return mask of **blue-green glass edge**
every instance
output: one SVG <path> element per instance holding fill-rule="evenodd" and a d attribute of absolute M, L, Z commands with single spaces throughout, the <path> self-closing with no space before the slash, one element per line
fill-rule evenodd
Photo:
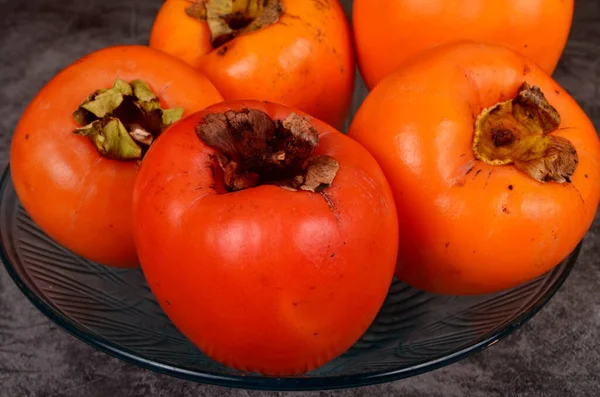
<path fill-rule="evenodd" d="M 27 284 L 34 286 L 30 279 L 28 284 L 21 278 L 9 260 L 4 246 L 0 243 L 0 259 L 14 283 L 33 305 L 44 315 L 68 333 L 92 347 L 121 360 L 155 372 L 194 382 L 236 388 L 275 391 L 307 391 L 351 388 L 377 384 L 404 379 L 438 369 L 454 363 L 481 351 L 511 334 L 536 315 L 550 300 L 562 286 L 577 262 L 582 243 L 581 241 L 568 258 L 568 262 L 554 284 L 529 309 L 501 329 L 488 336 L 482 336 L 479 341 L 467 347 L 423 361 L 410 367 L 392 371 L 382 371 L 346 376 L 282 378 L 274 378 L 255 376 L 226 376 L 208 373 L 202 373 L 143 358 L 130 351 L 112 346 L 108 340 L 83 329 L 41 298 Z M 10 180 L 10 166 L 6 166 L 0 184 L 0 201 L 3 195 Z"/>

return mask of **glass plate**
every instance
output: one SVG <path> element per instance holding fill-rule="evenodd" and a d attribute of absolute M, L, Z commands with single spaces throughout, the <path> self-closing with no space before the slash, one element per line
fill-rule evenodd
<path fill-rule="evenodd" d="M 498 294 L 470 297 L 437 296 L 414 289 L 396 280 L 391 287 L 388 297 L 377 318 L 361 339 L 346 353 L 324 366 L 304 376 L 288 378 L 270 378 L 229 369 L 209 359 L 181 335 L 161 310 L 146 284 L 141 270 L 112 269 L 84 260 L 58 245 L 35 225 L 20 205 L 7 169 L 2 177 L 0 188 L 0 218 L 1 258 L 13 280 L 36 307 L 54 322 L 79 339 L 102 351 L 121 359 L 158 372 L 194 381 L 232 387 L 273 390 L 308 390 L 352 387 L 400 379 L 442 367 L 486 348 L 517 329 L 540 310 L 560 287 L 575 264 L 581 245 L 562 263 L 545 275 L 525 285 Z"/>

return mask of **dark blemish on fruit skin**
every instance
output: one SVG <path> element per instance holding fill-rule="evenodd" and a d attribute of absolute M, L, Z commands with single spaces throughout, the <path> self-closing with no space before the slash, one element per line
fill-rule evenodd
<path fill-rule="evenodd" d="M 479 168 L 473 177 L 473 179 L 474 179 L 483 171 L 480 169 Z"/>
<path fill-rule="evenodd" d="M 467 175 L 473 171 L 474 167 L 473 167 L 469 168 L 469 169 L 466 173 L 465 175 Z"/>
<path fill-rule="evenodd" d="M 308 288 L 310 289 L 308 290 L 316 290 L 316 286 L 312 286 Z"/>
<path fill-rule="evenodd" d="M 109 224 L 109 227 L 112 228 L 115 226 L 113 224 Z"/>
<path fill-rule="evenodd" d="M 170 306 L 171 306 L 171 302 L 168 300 L 166 300 L 166 303 Z"/>
<path fill-rule="evenodd" d="M 315 39 L 320 42 L 323 42 L 323 37 L 322 39 L 323 34 L 322 30 L 319 28 L 318 27 L 315 35 Z"/>
<path fill-rule="evenodd" d="M 318 334 L 319 333 L 315 332 L 314 331 L 313 336 L 318 336 Z"/>
<path fill-rule="evenodd" d="M 584 176 L 587 180 L 588 177 L 588 174 L 584 174 Z"/>
<path fill-rule="evenodd" d="M 29 138 L 29 134 L 26 134 L 25 136 L 25 140 L 28 140 Z"/>
<path fill-rule="evenodd" d="M 491 177 L 493 170 L 490 170 L 490 171 L 487 178 L 485 183 L 484 188 L 486 188 Z"/>
<path fill-rule="evenodd" d="M 558 95 L 560 95 L 560 91 L 556 89 L 553 91 Z"/>
<path fill-rule="evenodd" d="M 528 74 L 531 70 L 529 66 L 526 63 L 524 66 L 523 75 L 524 75 Z"/>
<path fill-rule="evenodd" d="M 510 211 L 508 210 L 509 209 L 503 206 L 502 208 L 502 212 L 506 214 L 510 214 Z"/>
<path fill-rule="evenodd" d="M 585 200 L 581 194 L 579 190 L 575 185 L 570 184 L 565 186 L 572 186 L 574 190 L 575 190 L 581 201 L 584 206 L 585 204 Z"/>
<path fill-rule="evenodd" d="M 314 7 L 318 10 L 320 11 L 327 10 L 330 6 L 328 1 L 326 0 L 313 0 Z"/>
<path fill-rule="evenodd" d="M 334 258 L 335 257 L 335 253 L 332 253 L 330 256 L 330 258 Z"/>
<path fill-rule="evenodd" d="M 466 156 L 466 153 L 464 153 L 459 156 L 462 157 Z"/>
<path fill-rule="evenodd" d="M 509 190 L 513 190 L 514 186 L 513 188 L 513 185 L 509 185 L 508 188 Z"/>
<path fill-rule="evenodd" d="M 326 191 L 318 191 L 320 192 L 316 192 L 321 195 L 325 201 L 333 215 L 335 220 L 339 223 L 339 214 L 336 208 L 334 203 L 328 195 Z"/>
<path fill-rule="evenodd" d="M 292 304 L 295 308 L 298 304 L 298 302 L 292 302 Z"/>
<path fill-rule="evenodd" d="M 221 56 L 225 55 L 229 49 L 227 45 L 223 45 L 217 52 L 218 55 Z"/>
<path fill-rule="evenodd" d="M 448 248 L 450 244 L 450 242 L 446 242 L 445 245 L 446 248 Z"/>

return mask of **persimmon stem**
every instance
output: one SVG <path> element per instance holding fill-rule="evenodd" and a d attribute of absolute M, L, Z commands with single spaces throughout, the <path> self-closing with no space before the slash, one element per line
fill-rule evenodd
<path fill-rule="evenodd" d="M 211 42 L 214 48 L 218 47 L 231 40 L 235 37 L 241 34 L 255 31 L 277 22 L 283 11 L 280 0 L 198 0 L 186 8 L 186 13 L 191 17 L 207 22 L 211 35 Z"/>
<path fill-rule="evenodd" d="M 520 88 L 515 98 L 483 110 L 476 120 L 473 147 L 475 158 L 492 165 L 500 165 L 513 164 L 517 168 L 539 182 L 546 182 L 569 183 L 578 163 L 578 156 L 575 148 L 570 141 L 562 137 L 551 135 L 560 125 L 560 116 L 557 110 L 549 103 L 541 90 L 537 87 L 524 83 Z"/>
<path fill-rule="evenodd" d="M 237 191 L 265 184 L 273 184 L 289 190 L 300 190 L 319 192 L 331 186 L 339 168 L 338 162 L 330 156 L 325 155 L 315 156 L 313 152 L 319 144 L 319 136 L 306 117 L 300 116 L 293 113 L 284 120 L 273 120 L 266 113 L 253 109 L 208 114 L 196 128 L 197 134 L 203 143 L 217 150 L 215 159 L 223 173 L 224 185 L 227 191 Z"/>
<path fill-rule="evenodd" d="M 146 83 L 140 80 L 135 80 L 129 83 L 117 78 L 112 88 L 106 89 L 99 89 L 87 97 L 74 112 L 73 117 L 81 127 L 72 131 L 76 134 L 88 137 L 103 157 L 124 161 L 141 159 L 146 150 L 160 133 L 182 116 L 183 108 L 162 109 L 158 98 Z"/>

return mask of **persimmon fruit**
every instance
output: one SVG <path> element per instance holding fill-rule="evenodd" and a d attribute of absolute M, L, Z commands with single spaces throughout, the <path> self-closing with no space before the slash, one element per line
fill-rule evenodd
<path fill-rule="evenodd" d="M 299 109 L 337 128 L 341 128 L 348 114 L 353 93 L 355 70 L 351 33 L 347 18 L 338 0 L 324 1 L 301 0 L 209 0 L 196 2 L 188 0 L 167 0 L 158 12 L 152 28 L 149 45 L 184 60 L 198 69 L 210 79 L 226 99 L 256 99 L 279 103 Z"/>
<path fill-rule="evenodd" d="M 482 0 L 354 0 L 352 23 L 359 67 L 367 86 L 371 89 L 384 77 L 391 73 L 407 59 L 428 48 L 455 41 L 469 40 L 507 46 L 533 60 L 548 74 L 552 74 L 564 50 L 573 20 L 574 0 L 512 0 L 504 1 Z"/>
<path fill-rule="evenodd" d="M 171 321 L 206 354 L 223 364 L 242 370 L 276 376 L 299 374 L 320 366 L 347 350 L 368 328 L 384 301 L 394 273 L 398 244 L 397 216 L 390 188 L 378 164 L 362 146 L 325 123 L 283 105 L 249 100 L 223 102 L 185 118 L 165 132 L 149 150 L 142 164 L 134 190 L 135 240 L 144 274 L 155 297 Z"/>
<path fill-rule="evenodd" d="M 462 42 L 435 47 L 411 59 L 372 90 L 358 111 L 348 134 L 365 146 L 377 159 L 392 186 L 401 227 L 397 277 L 424 291 L 447 294 L 479 294 L 495 292 L 519 285 L 545 273 L 566 258 L 584 237 L 594 219 L 600 198 L 600 141 L 592 123 L 574 99 L 534 62 L 503 46 L 469 42 Z"/>
<path fill-rule="evenodd" d="M 88 54 L 65 68 L 48 82 L 33 99 L 24 112 L 17 126 L 11 143 L 10 162 L 11 176 L 20 202 L 36 224 L 54 240 L 79 255 L 102 264 L 119 267 L 134 267 L 138 265 L 132 231 L 131 209 L 133 188 L 140 160 L 155 137 L 183 116 L 222 100 L 221 96 L 207 78 L 182 61 L 156 50 L 142 46 L 118 46 L 107 48 Z"/>

